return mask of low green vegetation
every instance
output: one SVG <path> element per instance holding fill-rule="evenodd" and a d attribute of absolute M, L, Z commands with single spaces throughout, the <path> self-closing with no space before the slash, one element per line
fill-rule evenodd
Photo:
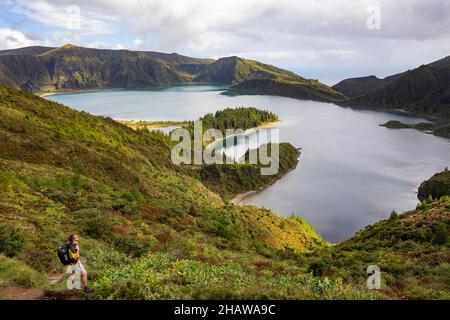
<path fill-rule="evenodd" d="M 96 292 L 101 298 L 108 299 L 253 299 L 322 299 L 326 298 L 343 299 L 348 297 L 359 298 L 374 298 L 379 296 L 375 293 L 362 293 L 344 284 L 341 279 L 321 278 L 315 277 L 309 273 L 298 273 L 298 269 L 291 267 L 294 261 L 290 260 L 274 262 L 274 259 L 263 259 L 246 256 L 239 262 L 230 254 L 230 261 L 220 265 L 216 265 L 201 261 L 190 259 L 179 259 L 169 254 L 154 254 L 142 258 L 131 265 L 109 270 L 96 282 Z"/>
<path fill-rule="evenodd" d="M 450 196 L 445 196 L 437 200 L 425 201 L 415 210 L 399 215 L 391 215 L 390 219 L 379 222 L 360 231 L 352 238 L 337 245 L 333 254 L 324 259 L 331 262 L 328 272 L 336 274 L 347 274 L 343 277 L 355 277 L 364 263 L 368 263 L 378 265 L 382 271 L 382 292 L 389 296 L 412 299 L 450 299 L 450 244 L 449 240 L 450 220 Z M 361 277 L 360 282 L 365 280 Z"/>
<path fill-rule="evenodd" d="M 54 286 L 45 283 L 47 276 L 65 272 L 54 251 L 71 232 L 80 234 L 83 259 L 97 298 L 112 299 L 191 299 L 195 298 L 300 299 L 318 299 L 449 298 L 449 246 L 448 239 L 450 198 L 425 200 L 415 211 L 397 215 L 366 228 L 347 241 L 333 246 L 322 240 L 305 220 L 298 217 L 283 218 L 268 210 L 229 204 L 228 200 L 236 194 L 261 186 L 271 181 L 259 181 L 250 165 L 199 167 L 173 165 L 169 158 L 172 143 L 167 135 L 147 130 L 134 130 L 107 118 L 91 116 L 23 92 L 0 87 L 0 287 L 37 287 L 62 288 L 62 282 Z M 382 291 L 367 290 L 365 283 L 367 267 L 370 263 L 379 265 L 382 271 Z M 298 150 L 287 144 L 280 144 L 282 174 L 297 164 Z"/>
<path fill-rule="evenodd" d="M 2 254 L 0 254 L 0 289 L 11 287 L 31 288 L 43 286 L 46 284 L 46 280 L 44 276 L 40 273 L 23 262 L 18 260 L 9 258 Z"/>
<path fill-rule="evenodd" d="M 0 224 L 0 251 L 6 255 L 11 257 L 16 255 L 22 251 L 24 247 L 24 237 L 21 231 L 13 227 L 6 224 Z"/>

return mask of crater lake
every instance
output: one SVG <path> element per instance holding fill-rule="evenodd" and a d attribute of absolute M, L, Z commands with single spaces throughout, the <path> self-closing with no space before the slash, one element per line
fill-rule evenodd
<path fill-rule="evenodd" d="M 280 117 L 281 121 L 278 126 L 280 133 L 280 142 L 289 142 L 302 150 L 298 167 L 269 187 L 245 198 L 241 203 L 270 209 L 282 216 L 298 215 L 305 218 L 324 239 L 335 243 L 348 238 L 360 229 L 381 219 L 388 218 L 392 210 L 401 212 L 416 208 L 417 202 L 417 189 L 421 182 L 450 165 L 450 141 L 412 129 L 396 130 L 378 126 L 390 120 L 398 120 L 407 123 L 416 123 L 427 120 L 405 114 L 366 110 L 358 110 L 340 107 L 333 104 L 271 96 L 250 95 L 246 96 L 227 96 L 222 94 L 228 86 L 212 85 L 182 85 L 162 89 L 142 90 L 109 90 L 51 95 L 46 98 L 95 115 L 109 116 L 115 119 L 154 120 L 193 120 L 223 108 L 246 106 L 272 111 Z"/>

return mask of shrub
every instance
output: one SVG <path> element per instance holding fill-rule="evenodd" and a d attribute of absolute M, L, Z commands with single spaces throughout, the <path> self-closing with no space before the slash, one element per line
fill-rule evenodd
<path fill-rule="evenodd" d="M 317 261 L 315 262 L 314 262 L 309 265 L 308 272 L 312 272 L 313 276 L 317 277 L 318 275 L 319 277 L 324 275 L 326 268 L 326 263 L 323 261 Z"/>
<path fill-rule="evenodd" d="M 197 216 L 197 210 L 195 206 L 193 205 L 191 205 L 189 209 L 188 214 L 192 216 Z"/>
<path fill-rule="evenodd" d="M 0 252 L 1 252 L 10 257 L 15 256 L 23 250 L 25 246 L 25 240 L 23 235 L 21 231 L 5 224 L 0 224 Z"/>
<path fill-rule="evenodd" d="M 133 215 L 137 215 L 138 213 L 136 201 L 134 200 L 134 196 L 130 193 L 124 193 L 117 199 L 115 199 L 112 205 L 113 210 L 114 210 L 122 214 Z"/>
<path fill-rule="evenodd" d="M 111 290 L 115 294 L 114 298 L 117 298 L 127 300 L 142 300 L 146 299 L 145 291 L 142 289 L 145 287 L 145 283 L 135 279 L 131 279 L 125 282 L 118 282 L 113 284 Z"/>
<path fill-rule="evenodd" d="M 139 257 L 143 255 L 149 251 L 150 249 L 150 245 L 146 243 L 141 243 L 130 237 L 124 237 L 118 236 L 114 239 L 113 243 L 114 247 L 118 250 L 122 252 L 130 255 L 134 257 Z"/>
<path fill-rule="evenodd" d="M 23 262 L 15 259 L 8 258 L 0 253 L 0 288 L 11 286 L 16 286 L 28 288 L 41 286 L 46 283 L 45 277 L 41 274 L 27 265 Z"/>
<path fill-rule="evenodd" d="M 81 185 L 81 177 L 79 173 L 75 174 L 72 178 L 72 179 L 71 183 L 74 190 L 78 190 Z"/>
<path fill-rule="evenodd" d="M 234 227 L 234 223 L 229 215 L 225 214 L 221 214 L 216 217 L 216 222 L 213 228 L 214 233 L 220 237 L 225 238 L 223 239 L 231 240 L 236 237 L 236 233 Z"/>
<path fill-rule="evenodd" d="M 399 215 L 397 213 L 395 210 L 393 210 L 390 215 L 389 220 L 390 221 L 394 221 L 398 220 Z"/>
<path fill-rule="evenodd" d="M 112 223 L 108 217 L 97 209 L 85 209 L 74 212 L 74 214 L 78 221 L 81 230 L 84 234 L 93 238 L 98 239 L 104 238 L 107 239 L 111 239 L 113 232 Z"/>
<path fill-rule="evenodd" d="M 82 248 L 86 263 L 89 269 L 89 277 L 92 281 L 102 276 L 105 269 L 109 267 L 115 266 L 116 267 L 125 264 L 131 263 L 132 259 L 125 254 L 115 250 L 110 246 L 106 246 L 97 240 L 84 239 Z"/>
<path fill-rule="evenodd" d="M 432 244 L 435 245 L 443 245 L 447 243 L 449 237 L 448 232 L 447 225 L 444 223 L 438 223 L 436 226 L 434 235 L 432 240 Z"/>

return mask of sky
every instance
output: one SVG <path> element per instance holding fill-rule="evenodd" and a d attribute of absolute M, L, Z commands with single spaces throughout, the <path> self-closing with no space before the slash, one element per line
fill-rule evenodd
<path fill-rule="evenodd" d="M 0 50 L 35 45 L 60 46 L 68 43 L 87 47 L 115 49 L 148 50 L 182 54 L 195 57 L 217 58 L 234 55 L 257 60 L 291 70 L 305 77 L 316 79 L 331 85 L 345 78 L 369 75 L 382 77 L 414 68 L 450 55 L 450 0 L 236 0 L 71 0 L 0 0 Z"/>

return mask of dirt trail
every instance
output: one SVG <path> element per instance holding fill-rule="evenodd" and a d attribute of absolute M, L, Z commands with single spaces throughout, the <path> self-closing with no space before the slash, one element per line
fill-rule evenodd
<path fill-rule="evenodd" d="M 64 277 L 67 274 L 55 274 L 53 275 L 49 275 L 48 278 L 48 282 L 50 285 L 54 285 L 61 281 Z"/>
<path fill-rule="evenodd" d="M 0 289 L 0 299 L 13 300 L 40 300 L 46 298 L 46 291 L 42 288 L 30 288 L 10 287 Z M 64 278 L 65 274 L 55 274 L 48 276 L 48 282 L 50 285 L 54 285 L 61 281 Z"/>
<path fill-rule="evenodd" d="M 1 289 L 0 292 L 0 299 L 13 300 L 40 300 L 44 298 L 45 296 L 45 292 L 43 289 L 39 288 L 28 288 L 10 287 L 6 287 L 8 288 Z"/>

